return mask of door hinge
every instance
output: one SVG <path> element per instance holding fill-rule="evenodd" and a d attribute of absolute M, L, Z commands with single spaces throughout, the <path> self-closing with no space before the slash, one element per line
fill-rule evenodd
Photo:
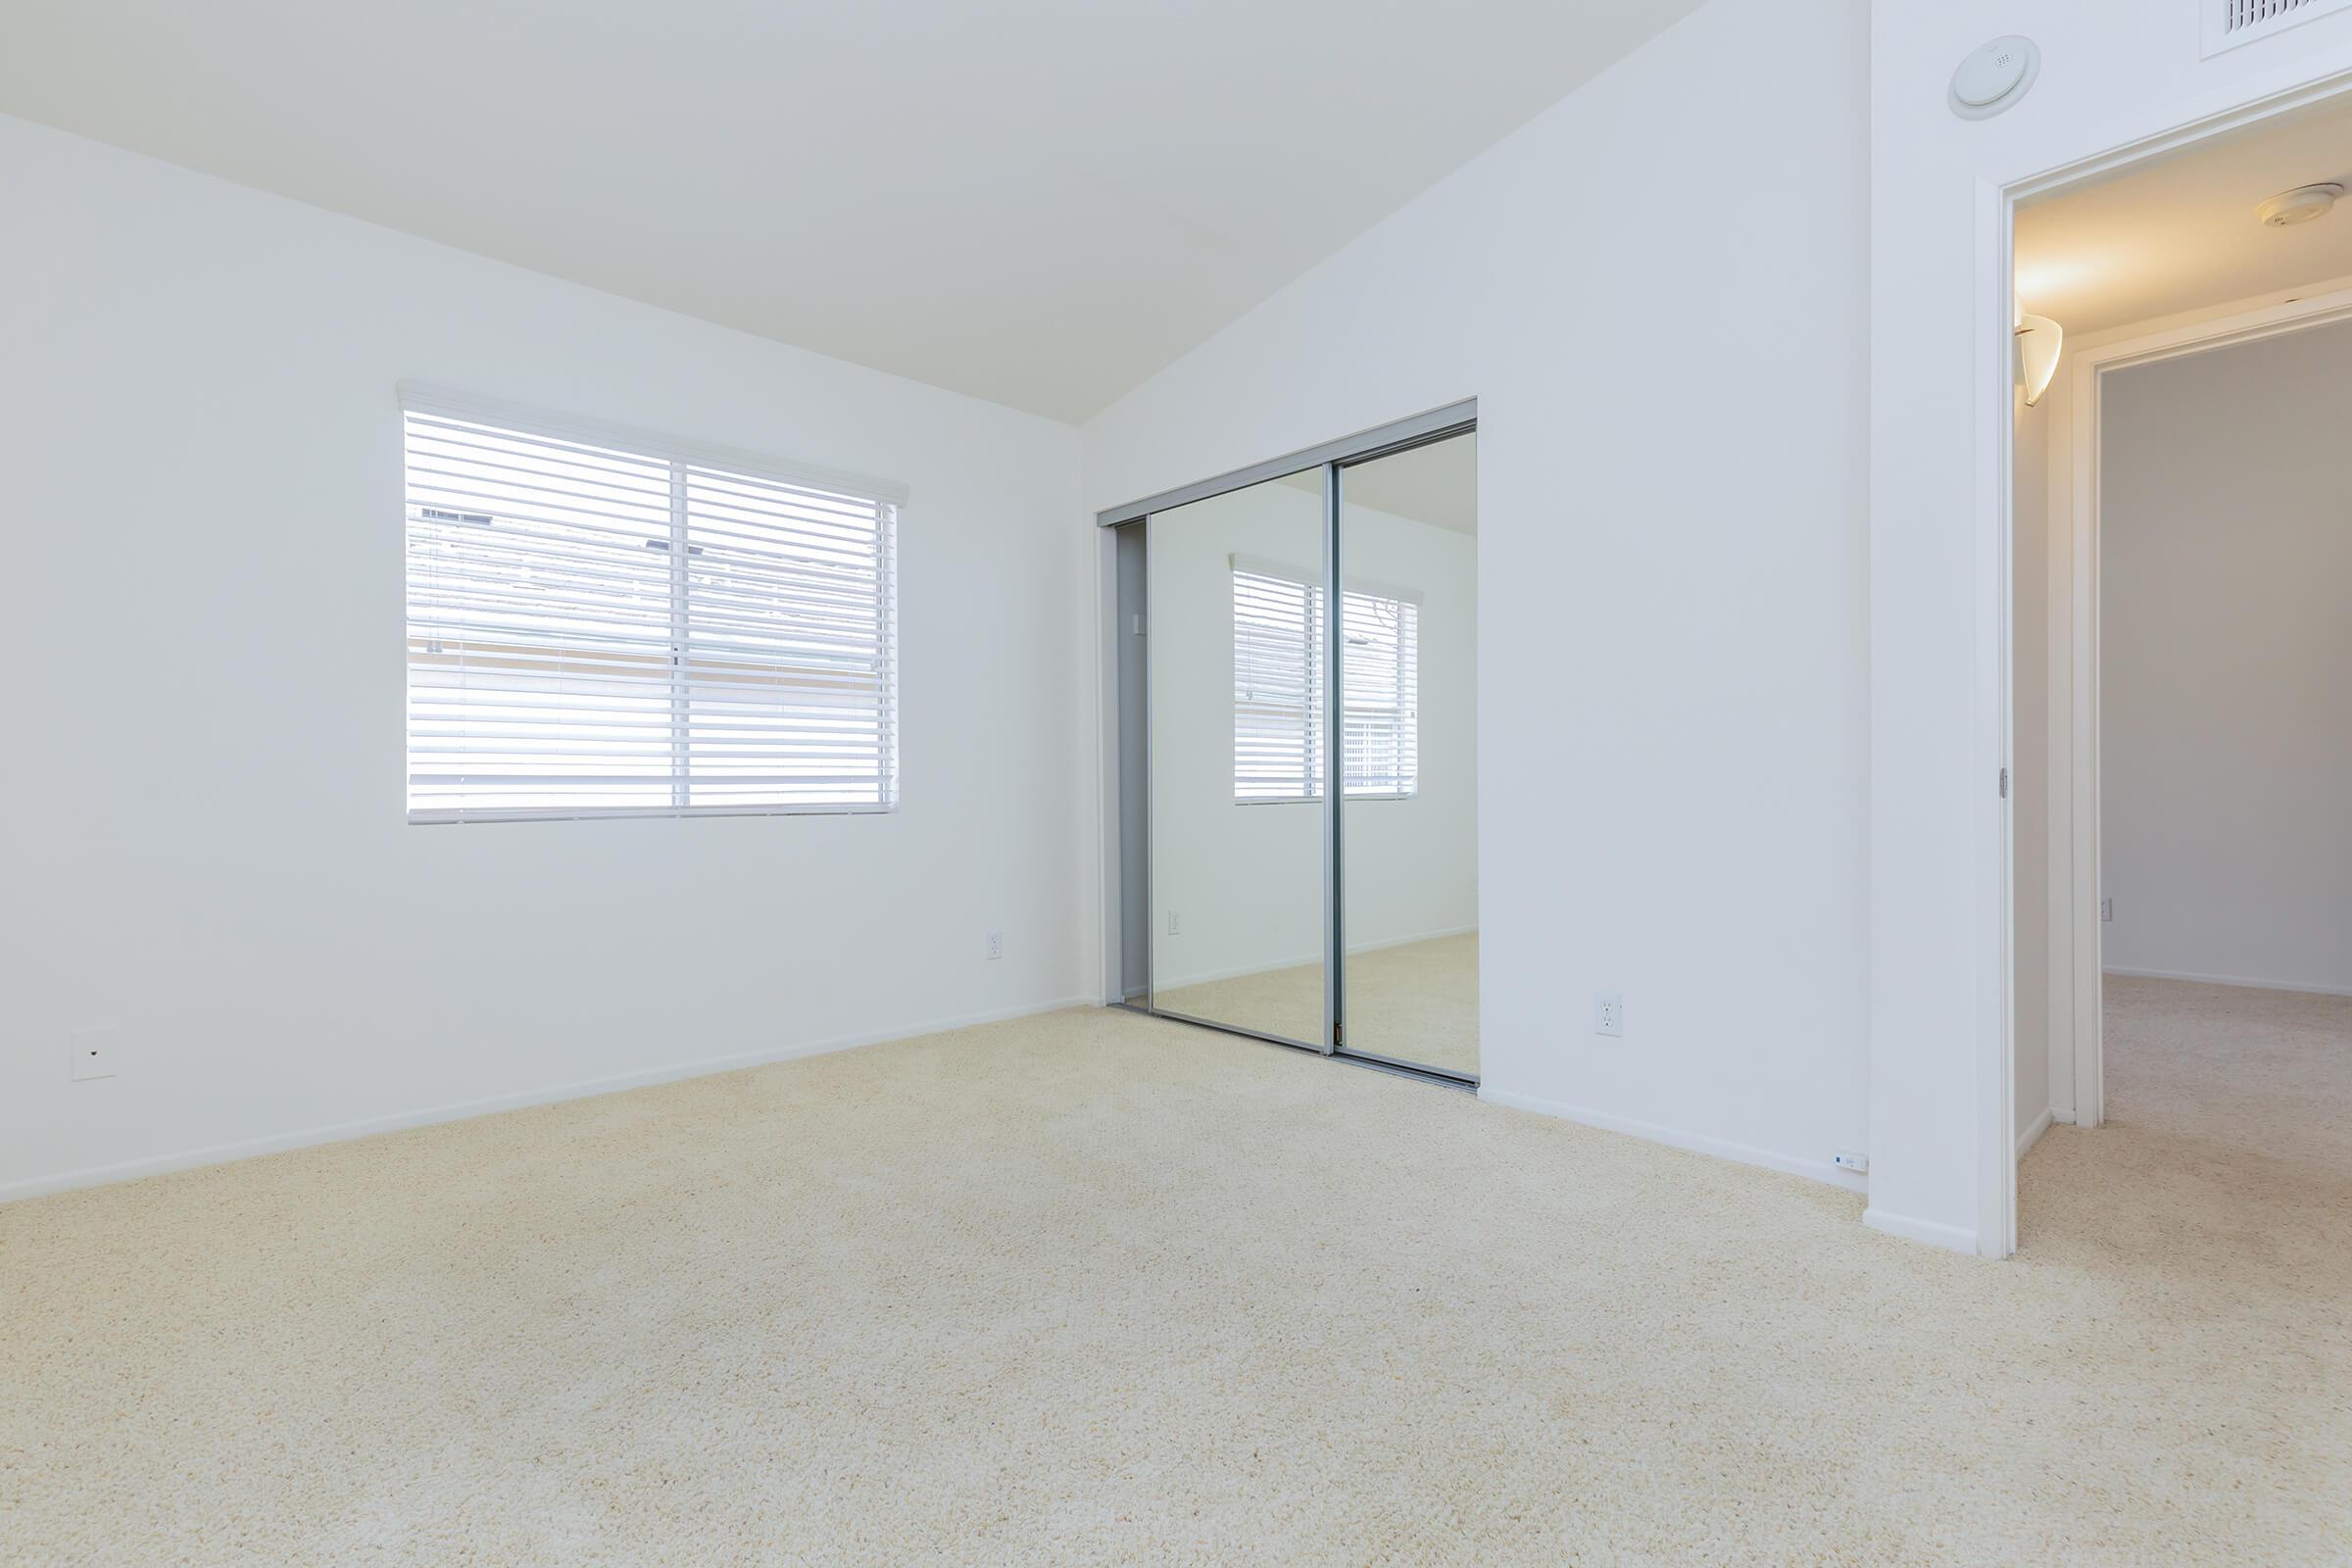
<path fill-rule="evenodd" d="M 2009 794 L 2009 770 L 2005 767 L 1999 771 L 1999 794 L 2002 799 L 2007 799 Z"/>

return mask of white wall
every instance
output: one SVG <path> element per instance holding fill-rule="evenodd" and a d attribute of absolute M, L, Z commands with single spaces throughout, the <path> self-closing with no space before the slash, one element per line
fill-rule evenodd
<path fill-rule="evenodd" d="M 1086 779 L 1093 542 L 1078 525 L 1077 436 L 1067 427 L 609 297 L 11 120 L 0 120 L 0 366 L 1 664 L 0 914 L 0 1197 L 609 1080 L 659 1076 L 1051 1004 L 1093 992 L 1094 815 Z M 402 376 L 906 481 L 913 495 L 902 517 L 903 808 L 890 816 L 604 821 L 412 828 L 404 823 L 401 450 L 393 385 Z M 121 1077 L 69 1083 L 67 1031 L 97 1024 L 124 1031 Z M 984 960 L 986 931 L 1004 933 L 1005 957 Z"/>
<path fill-rule="evenodd" d="M 1864 1143 L 1865 1098 L 1867 32 L 1863 0 L 1716 0 L 1466 167 L 1090 423 L 1085 432 L 1089 505 L 1110 505 L 1469 396 L 1479 398 L 1479 753 L 1483 1068 L 1488 1096 L 1832 1179 L 1832 1153 Z M 1624 1038 L 1591 1032 L 1593 992 L 1625 995 Z"/>
<path fill-rule="evenodd" d="M 2113 970 L 2352 992 L 2352 514 L 2342 474 L 2329 460 L 2352 409 L 2352 325 L 2334 324 L 2115 371 L 2104 384 L 2101 462 L 2102 885 L 2116 915 L 2103 929 L 2105 965 Z"/>
<path fill-rule="evenodd" d="M 1323 537 L 1321 495 L 1272 480 L 1155 515 L 1148 525 L 1151 583 L 1153 977 L 1157 988 L 1318 961 L 1323 948 L 1323 818 L 1318 803 L 1236 803 L 1233 793 L 1233 555 L 1255 556 L 1318 575 Z M 1476 711 L 1476 539 L 1468 535 L 1349 503 L 1343 512 L 1348 576 L 1420 591 L 1420 787 L 1409 800 L 1348 800 L 1346 809 L 1348 938 L 1350 951 L 1472 929 L 1477 921 Z M 1181 915 L 1181 931 L 1169 932 L 1169 912 Z"/>
<path fill-rule="evenodd" d="M 2009 0 L 1921 6 L 1913 0 L 1873 0 L 1871 8 L 1870 250 L 1870 1104 L 1872 1223 L 1958 1249 L 1999 1253 L 2009 1245 L 2013 1084 L 2001 1071 L 2004 810 L 1992 782 L 2008 756 L 2002 698 L 1999 421 L 1991 400 L 2007 396 L 2010 301 L 1978 263 L 1998 252 L 2000 188 L 2352 68 L 2352 15 L 2329 16 L 2206 61 L 2199 56 L 2200 0 L 2093 0 L 2062 7 Z M 1951 71 L 1980 42 L 2010 31 L 2034 35 L 2044 56 L 2039 80 L 2024 103 L 1991 122 L 1960 121 L 1946 104 Z"/>
<path fill-rule="evenodd" d="M 2016 913 L 2014 958 L 2016 1008 L 2014 1129 L 2021 1142 L 2034 1135 L 2052 1110 L 2050 1030 L 2051 978 L 2050 826 L 2053 799 L 2050 744 L 2050 590 L 2052 556 L 2048 491 L 2054 408 L 2050 398 L 2026 408 L 2021 390 L 2015 401 L 2013 537 L 2014 734 L 2012 771 L 2013 870 Z"/>

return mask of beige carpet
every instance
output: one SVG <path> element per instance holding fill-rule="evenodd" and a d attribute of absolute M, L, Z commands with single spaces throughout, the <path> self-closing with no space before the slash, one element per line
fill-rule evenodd
<path fill-rule="evenodd" d="M 2352 1178 L 2352 998 L 2107 975 L 2104 980 L 2107 1109 L 2110 1123 L 2179 1134 L 2220 1151 L 2258 1150 L 2275 1158 L 2319 1165 Z"/>
<path fill-rule="evenodd" d="M 2352 1179 L 2332 1133 L 2259 1153 L 2190 1123 L 2053 1132 L 2027 1162 L 2026 1254 L 1990 1265 L 1868 1232 L 1848 1195 L 1158 1019 L 1089 1009 L 0 1207 L 0 1561 L 28 1564 L 2341 1564 L 2352 1541 Z M 2298 1036 L 2292 1115 L 2343 1123 L 2346 1018 L 2329 1004 Z M 2153 1050 L 2228 1050 L 2198 1031 L 2133 1029 L 2116 1048 L 2119 1117 L 2155 1104 Z"/>
<path fill-rule="evenodd" d="M 1348 956 L 1347 978 L 1347 1039 L 1349 1049 L 1475 1076 L 1479 1073 L 1479 937 L 1474 932 L 1362 952 Z M 1154 998 L 1159 1008 L 1306 1043 L 1319 1041 L 1324 1017 L 1324 969 L 1319 963 L 1167 989 Z"/>

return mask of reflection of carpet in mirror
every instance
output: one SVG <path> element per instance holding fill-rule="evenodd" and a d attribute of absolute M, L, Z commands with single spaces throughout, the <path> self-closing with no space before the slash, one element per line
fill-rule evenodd
<path fill-rule="evenodd" d="M 1352 954 L 1348 960 L 1346 1037 L 1349 1049 L 1474 1075 L 1479 1071 L 1479 935 L 1472 932 Z M 1153 998 L 1158 1008 L 1309 1044 L 1319 1039 L 1323 1021 L 1323 965 L 1314 963 L 1171 988 Z"/>

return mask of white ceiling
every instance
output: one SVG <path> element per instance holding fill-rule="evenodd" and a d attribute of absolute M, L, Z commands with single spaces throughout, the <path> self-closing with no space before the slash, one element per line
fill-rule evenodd
<path fill-rule="evenodd" d="M 1476 534 L 1476 435 L 1470 432 L 1348 467 L 1343 472 L 1343 498 L 1348 503 L 1465 534 Z M 1319 468 L 1284 477 L 1282 482 L 1320 494 L 1323 470 Z"/>
<path fill-rule="evenodd" d="M 2016 234 L 2017 292 L 2025 310 L 2056 319 L 2071 337 L 2352 274 L 2352 199 L 2324 220 L 2285 229 L 2265 228 L 2255 218 L 2255 207 L 2271 196 L 2306 184 L 2333 181 L 2352 187 L 2352 100 L 2282 123 L 2202 146 L 2018 212 Z"/>
<path fill-rule="evenodd" d="M 0 0 L 0 110 L 533 269 L 899 373 L 1067 419 L 1094 413 L 1696 5 L 1691 0 Z"/>

